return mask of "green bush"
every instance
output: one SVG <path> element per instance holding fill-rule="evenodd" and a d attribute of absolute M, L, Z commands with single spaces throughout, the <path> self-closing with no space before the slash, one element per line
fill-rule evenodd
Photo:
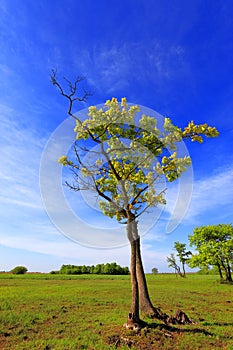
<path fill-rule="evenodd" d="M 28 270 L 26 267 L 22 266 L 16 266 L 15 268 L 11 270 L 11 273 L 14 274 L 25 274 Z"/>
<path fill-rule="evenodd" d="M 213 267 L 205 267 L 201 268 L 198 272 L 197 270 L 197 274 L 202 275 L 218 275 L 218 270 L 216 266 L 211 266 Z"/>

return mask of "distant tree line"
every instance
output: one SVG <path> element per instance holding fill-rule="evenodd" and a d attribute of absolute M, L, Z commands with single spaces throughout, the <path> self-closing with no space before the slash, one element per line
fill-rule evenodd
<path fill-rule="evenodd" d="M 113 263 L 99 264 L 90 266 L 82 265 L 62 265 L 59 271 L 51 271 L 52 274 L 56 274 L 54 273 L 61 274 L 72 275 L 89 274 L 93 274 L 114 275 L 128 275 L 129 271 L 128 267 L 122 267 L 114 262 Z"/>

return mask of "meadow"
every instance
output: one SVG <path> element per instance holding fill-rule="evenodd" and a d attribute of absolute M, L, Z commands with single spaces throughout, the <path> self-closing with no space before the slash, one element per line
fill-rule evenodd
<path fill-rule="evenodd" d="M 182 326 L 178 325 L 166 325 L 154 319 L 144 318 L 150 326 L 137 335 L 122 327 L 129 311 L 131 294 L 130 285 L 130 276 L 79 275 L 75 276 L 42 274 L 30 274 L 22 275 L 0 274 L 0 349 L 26 350 L 37 349 L 45 350 L 108 349 L 171 349 L 175 350 L 214 349 L 233 350 L 233 285 L 219 284 L 218 276 L 205 276 L 190 274 L 185 279 L 169 274 L 147 275 L 148 282 L 151 298 L 155 306 L 160 308 L 168 314 L 174 314 L 178 308 L 186 312 L 195 324 Z"/>

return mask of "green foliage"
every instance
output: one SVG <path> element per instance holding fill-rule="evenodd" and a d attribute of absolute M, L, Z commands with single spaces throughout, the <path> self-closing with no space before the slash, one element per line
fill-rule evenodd
<path fill-rule="evenodd" d="M 14 274 L 24 274 L 28 271 L 26 267 L 22 266 L 17 266 L 11 270 L 11 273 Z"/>
<path fill-rule="evenodd" d="M 191 159 L 187 157 L 177 157 L 177 144 L 184 139 L 201 142 L 203 141 L 203 136 L 214 137 L 218 135 L 217 129 L 206 124 L 196 125 L 191 121 L 184 130 L 172 124 L 170 118 L 165 118 L 163 127 L 159 129 L 155 118 L 144 114 L 139 116 L 140 108 L 136 105 L 128 105 L 125 97 L 120 102 L 115 98 L 106 102 L 103 108 L 98 108 L 94 106 L 89 107 L 89 112 L 86 120 L 79 120 L 75 115 L 76 121 L 75 131 L 77 141 L 75 147 L 75 159 L 70 159 L 65 155 L 61 156 L 58 161 L 64 166 L 70 167 L 75 174 L 74 183 L 70 188 L 74 190 L 94 190 L 100 199 L 99 204 L 100 208 L 104 214 L 119 221 L 123 221 L 131 215 L 135 218 L 141 215 L 147 208 L 166 204 L 165 195 L 165 189 L 158 190 L 161 177 L 165 177 L 170 183 L 178 179 L 191 163 Z M 86 154 L 93 157 L 88 161 L 84 161 Z M 86 140 L 88 147 L 82 147 Z M 95 151 L 90 149 L 95 145 Z"/>
<path fill-rule="evenodd" d="M 218 275 L 218 270 L 216 266 L 211 267 L 213 268 L 208 267 L 204 267 L 200 269 L 200 270 L 196 272 L 199 275 Z"/>
<path fill-rule="evenodd" d="M 176 250 L 177 254 L 176 254 L 180 261 L 182 265 L 182 273 L 180 267 L 177 263 L 176 261 L 175 254 L 171 253 L 169 257 L 167 257 L 168 267 L 174 268 L 176 274 L 178 274 L 182 277 L 184 277 L 186 276 L 185 267 L 185 263 L 189 260 L 189 256 L 193 254 L 191 252 L 186 250 L 186 244 L 176 241 L 175 243 L 174 241 L 174 249 Z"/>
<path fill-rule="evenodd" d="M 221 279 L 222 277 L 222 270 L 225 274 L 226 281 L 232 281 L 231 271 L 233 264 L 233 228 L 231 224 L 218 224 L 220 225 L 204 226 L 195 228 L 193 234 L 189 236 L 190 245 L 195 247 L 197 253 L 193 255 L 189 261 L 189 265 L 192 267 L 199 267 L 201 268 L 211 266 L 217 266 Z"/>
<path fill-rule="evenodd" d="M 129 271 L 128 267 L 122 267 L 114 262 L 112 263 L 100 264 L 89 266 L 81 265 L 83 266 L 69 265 L 62 265 L 62 266 L 59 272 L 61 274 L 70 275 L 91 274 L 113 275 L 128 275 Z"/>
<path fill-rule="evenodd" d="M 158 274 L 159 272 L 158 268 L 154 267 L 153 269 L 152 267 L 152 274 Z"/>

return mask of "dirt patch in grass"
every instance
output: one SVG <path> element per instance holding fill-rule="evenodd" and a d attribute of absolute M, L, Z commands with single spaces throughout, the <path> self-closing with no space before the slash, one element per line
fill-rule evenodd
<path fill-rule="evenodd" d="M 136 333 L 133 331 L 128 330 L 124 327 L 114 326 L 104 329 L 101 333 L 106 345 L 110 346 L 114 349 L 134 349 L 147 350 L 154 349 L 179 350 L 183 349 L 188 350 L 199 349 L 203 349 L 205 342 L 207 346 L 210 345 L 210 338 L 212 338 L 211 344 L 213 349 L 225 349 L 223 343 L 215 338 L 215 335 L 209 332 L 202 327 L 192 326 L 184 328 L 155 323 L 150 323 L 147 327 L 143 328 L 140 332 Z M 202 334 L 203 343 L 199 346 L 195 341 L 196 336 Z M 190 334 L 193 335 L 193 341 L 190 341 Z M 187 334 L 189 337 L 187 342 Z"/>

